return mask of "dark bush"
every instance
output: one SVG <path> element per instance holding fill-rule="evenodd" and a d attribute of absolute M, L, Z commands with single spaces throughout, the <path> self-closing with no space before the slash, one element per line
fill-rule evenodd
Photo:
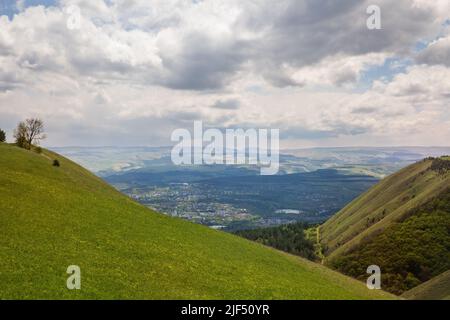
<path fill-rule="evenodd" d="M 16 145 L 21 148 L 28 149 L 30 148 L 25 138 L 21 137 L 17 138 L 16 139 Z"/>
<path fill-rule="evenodd" d="M 60 164 L 58 160 L 56 158 L 53 162 L 53 166 L 58 167 L 60 167 Z"/>

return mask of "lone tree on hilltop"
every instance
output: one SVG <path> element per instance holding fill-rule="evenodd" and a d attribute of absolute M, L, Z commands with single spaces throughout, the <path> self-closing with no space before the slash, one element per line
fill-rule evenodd
<path fill-rule="evenodd" d="M 4 131 L 0 129 L 0 142 L 5 142 L 6 140 L 6 135 L 5 131 Z"/>
<path fill-rule="evenodd" d="M 24 121 L 20 122 L 14 132 L 14 136 L 16 140 L 16 144 L 20 147 L 28 149 L 32 149 L 31 148 L 33 144 L 39 144 L 39 141 L 44 139 L 47 137 L 44 133 L 44 125 L 42 120 L 38 118 L 31 118 Z"/>

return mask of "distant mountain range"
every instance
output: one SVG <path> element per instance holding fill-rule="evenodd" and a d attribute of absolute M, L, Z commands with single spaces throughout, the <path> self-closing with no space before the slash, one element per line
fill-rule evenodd
<path fill-rule="evenodd" d="M 291 173 L 310 172 L 320 169 L 335 169 L 345 172 L 370 175 L 381 178 L 417 161 L 429 156 L 437 157 L 441 155 L 450 154 L 450 147 L 343 147 L 341 148 L 320 148 L 288 149 L 280 151 L 280 163 L 281 173 Z M 167 171 L 173 171 L 175 167 L 172 163 L 170 157 L 171 147 L 59 147 L 49 148 L 73 160 L 99 175 L 104 176 L 131 170 L 142 169 L 162 172 Z"/>

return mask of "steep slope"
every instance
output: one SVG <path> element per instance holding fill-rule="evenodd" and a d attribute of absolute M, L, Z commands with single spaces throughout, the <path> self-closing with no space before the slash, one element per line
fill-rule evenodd
<path fill-rule="evenodd" d="M 402 297 L 413 300 L 450 300 L 450 270 L 437 276 L 426 282 L 404 293 Z"/>
<path fill-rule="evenodd" d="M 394 298 L 385 292 L 368 290 L 364 284 L 318 265 L 235 236 L 156 213 L 134 202 L 76 164 L 56 154 L 46 151 L 40 154 L 0 143 L 0 299 L 27 298 L 61 298 L 65 299 L 98 298 L 187 299 L 195 298 L 234 299 L 365 299 Z M 70 290 L 66 289 L 67 269 L 68 265 L 78 265 L 81 269 L 81 290 Z M 58 159 L 61 167 L 52 166 L 53 159 Z"/>
<path fill-rule="evenodd" d="M 425 160 L 410 166 L 383 180 L 347 206 L 319 228 L 321 245 L 325 254 L 327 264 L 347 274 L 357 278 L 365 278 L 367 266 L 374 264 L 381 266 L 385 290 L 397 293 L 401 293 L 449 269 L 450 269 L 450 164 L 449 158 L 438 158 Z"/>

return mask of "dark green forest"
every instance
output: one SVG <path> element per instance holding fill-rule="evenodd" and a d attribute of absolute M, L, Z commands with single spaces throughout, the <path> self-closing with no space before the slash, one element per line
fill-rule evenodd
<path fill-rule="evenodd" d="M 316 259 L 313 243 L 305 237 L 305 231 L 308 227 L 308 224 L 299 222 L 301 223 L 288 224 L 276 227 L 264 228 L 257 229 L 236 231 L 235 234 L 253 241 L 255 241 L 265 245 L 270 246 L 283 251 L 306 258 L 312 261 Z"/>

